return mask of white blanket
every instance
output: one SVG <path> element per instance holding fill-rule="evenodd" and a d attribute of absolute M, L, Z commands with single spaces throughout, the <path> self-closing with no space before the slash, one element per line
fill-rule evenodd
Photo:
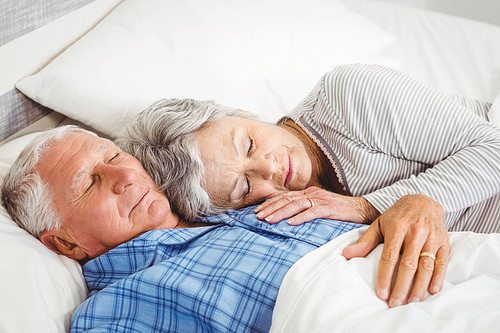
<path fill-rule="evenodd" d="M 365 258 L 357 258 L 347 261 L 341 254 L 342 248 L 355 242 L 366 228 L 362 228 L 344 234 L 305 256 L 294 265 L 287 274 L 281 286 L 273 316 L 272 332 L 309 332 L 476 332 L 500 332 L 500 234 L 449 233 L 452 253 L 443 290 L 435 295 L 427 294 L 423 302 L 410 304 L 389 309 L 386 302 L 379 300 L 375 294 L 375 281 L 378 263 L 382 249 L 381 244 Z"/>

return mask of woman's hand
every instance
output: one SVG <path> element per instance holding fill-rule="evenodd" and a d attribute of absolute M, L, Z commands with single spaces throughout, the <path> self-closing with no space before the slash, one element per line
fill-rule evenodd
<path fill-rule="evenodd" d="M 380 243 L 385 242 L 379 265 L 376 284 L 376 292 L 379 298 L 387 301 L 391 308 L 409 302 L 416 302 L 422 300 L 427 290 L 432 294 L 439 292 L 442 287 L 450 255 L 450 250 L 447 232 L 443 221 L 444 213 L 443 208 L 431 198 L 423 195 L 407 195 L 398 200 L 394 205 L 378 217 L 356 243 L 344 249 L 342 254 L 348 259 L 355 257 L 364 257 Z M 391 292 L 391 283 L 399 260 L 399 264 L 395 281 Z M 435 260 L 431 257 L 435 255 Z"/>
<path fill-rule="evenodd" d="M 259 219 L 264 219 L 270 223 L 275 223 L 289 217 L 288 223 L 292 225 L 298 225 L 304 222 L 310 221 L 316 218 L 327 218 L 359 223 L 369 224 L 380 214 L 367 200 L 361 197 L 352 197 L 341 195 L 316 187 L 310 187 L 302 191 L 293 191 L 281 193 L 270 198 L 256 208 L 255 211 Z"/>

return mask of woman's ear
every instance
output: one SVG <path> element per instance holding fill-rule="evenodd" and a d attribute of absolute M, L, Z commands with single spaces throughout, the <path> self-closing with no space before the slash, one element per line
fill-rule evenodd
<path fill-rule="evenodd" d="M 40 237 L 40 241 L 48 248 L 54 252 L 61 255 L 77 260 L 81 260 L 87 258 L 87 255 L 83 249 L 78 245 L 68 240 L 57 230 L 49 230 L 43 232 Z"/>

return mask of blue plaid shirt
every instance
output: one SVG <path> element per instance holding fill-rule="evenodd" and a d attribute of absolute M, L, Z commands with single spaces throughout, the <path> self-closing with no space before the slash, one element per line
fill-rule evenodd
<path fill-rule="evenodd" d="M 284 222 L 270 224 L 257 220 L 252 207 L 203 219 L 212 226 L 180 229 L 152 230 L 84 264 L 83 270 L 90 292 L 86 301 L 79 306 L 72 316 L 72 332 L 88 331 L 101 332 L 266 332 L 270 329 L 273 309 L 280 285 L 289 268 L 304 255 L 343 233 L 360 226 L 356 224 L 320 219 L 294 227 Z"/>

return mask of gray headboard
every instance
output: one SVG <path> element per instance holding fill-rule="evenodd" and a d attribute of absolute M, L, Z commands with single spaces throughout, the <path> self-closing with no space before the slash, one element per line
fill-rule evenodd
<path fill-rule="evenodd" d="M 11 42 L 64 15 L 93 1 L 94 0 L 25 0 L 21 1 L 5 0 L 0 0 L 0 48 Z M 0 141 L 6 138 L 43 117 L 52 111 L 31 100 L 12 87 L 12 89 L 0 95 Z M 2 66 L 9 66 L 5 62 Z M 21 53 L 18 57 L 22 57 Z"/>

